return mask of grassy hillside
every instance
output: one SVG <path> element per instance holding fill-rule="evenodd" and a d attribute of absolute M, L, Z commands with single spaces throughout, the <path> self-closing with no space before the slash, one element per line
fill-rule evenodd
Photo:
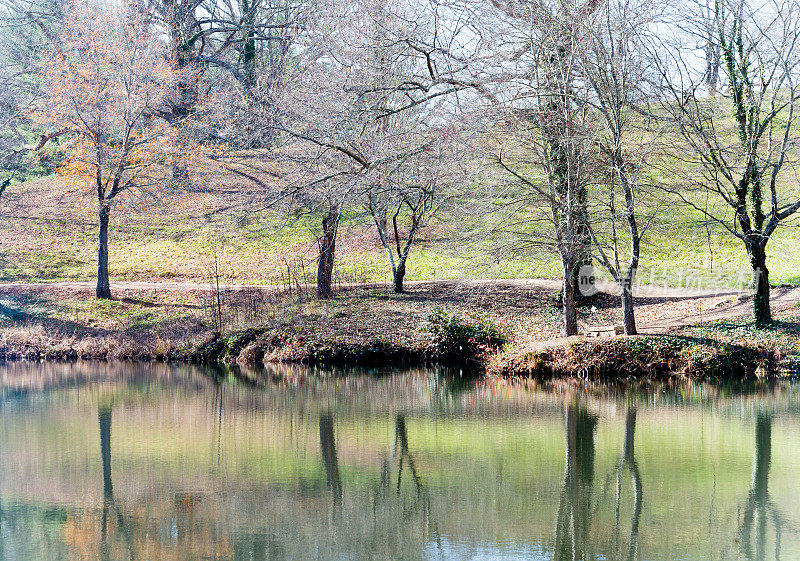
<path fill-rule="evenodd" d="M 110 251 L 111 280 L 188 280 L 202 282 L 210 281 L 216 256 L 221 276 L 231 281 L 245 283 L 271 283 L 302 280 L 313 282 L 319 219 L 313 212 L 288 216 L 267 204 L 280 170 L 256 154 L 246 154 L 224 162 L 206 161 L 192 174 L 193 186 L 188 191 L 124 199 L 112 212 Z M 95 270 L 97 225 L 91 192 L 56 175 L 12 185 L 0 200 L 0 281 L 28 281 L 92 280 Z M 644 282 L 711 285 L 720 283 L 731 286 L 747 280 L 748 265 L 742 244 L 720 228 L 707 229 L 698 214 L 672 204 L 663 204 L 657 222 L 645 239 L 640 279 Z M 476 236 L 478 240 L 466 243 L 458 239 L 467 219 L 458 212 L 444 215 L 425 232 L 408 266 L 408 280 L 481 277 L 488 278 L 546 278 L 559 276 L 560 264 L 556 255 L 533 249 L 501 257 L 491 249 L 504 245 L 497 235 Z M 357 207 L 344 215 L 339 243 L 337 277 L 340 282 L 388 281 L 386 260 L 370 221 Z M 800 274 L 792 264 L 800 248 L 800 230 L 792 224 L 779 230 L 769 245 L 771 280 L 776 284 L 800 282 Z M 496 224 L 509 218 L 494 216 Z M 692 272 L 702 273 L 700 281 Z"/>

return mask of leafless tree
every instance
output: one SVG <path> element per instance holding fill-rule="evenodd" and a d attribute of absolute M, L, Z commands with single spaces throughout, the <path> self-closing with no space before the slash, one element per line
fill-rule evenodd
<path fill-rule="evenodd" d="M 599 159 L 597 194 L 604 193 L 607 198 L 592 205 L 590 225 L 598 259 L 619 286 L 625 332 L 630 335 L 637 333 L 632 290 L 640 259 L 642 237 L 654 217 L 657 206 L 648 201 L 647 158 L 658 145 L 662 125 L 646 112 L 648 58 L 642 35 L 655 16 L 655 3 L 648 0 L 636 2 L 609 0 L 598 11 L 586 31 L 586 47 L 583 51 L 581 74 L 589 84 L 589 102 L 598 116 L 600 127 L 595 136 Z M 627 233 L 621 233 L 616 225 L 623 222 Z"/>
<path fill-rule="evenodd" d="M 392 275 L 394 291 L 399 293 L 404 291 L 404 281 L 409 256 L 421 233 L 436 215 L 451 206 L 470 174 L 464 165 L 465 155 L 447 131 L 436 129 L 428 134 L 438 135 L 436 146 L 430 146 L 423 152 L 397 162 L 385 172 L 378 170 L 377 174 L 368 174 L 363 189 L 364 204 L 374 223 Z"/>
<path fill-rule="evenodd" d="M 29 134 L 30 123 L 27 111 L 40 94 L 37 76 L 53 51 L 53 42 L 63 21 L 62 3 L 57 0 L 1 0 L 0 5 L 0 169 L 7 174 L 0 183 L 7 187 L 14 177 L 24 177 L 26 171 L 32 164 L 30 157 L 32 152 Z"/>
<path fill-rule="evenodd" d="M 390 261 L 396 288 L 401 290 L 408 255 L 419 231 L 429 221 L 443 175 L 435 159 L 444 153 L 440 140 L 442 131 L 448 128 L 448 115 L 437 105 L 444 96 L 433 95 L 440 85 L 431 85 L 433 73 L 428 70 L 428 59 L 414 46 L 417 35 L 426 28 L 424 14 L 410 11 L 416 6 L 390 4 L 384 0 L 361 0 L 343 5 L 339 3 L 320 4 L 306 26 L 303 69 L 283 90 L 281 101 L 282 131 L 306 147 L 294 159 L 307 172 L 308 183 L 294 182 L 298 198 L 325 200 L 317 282 L 319 296 L 330 296 L 329 273 L 333 265 L 337 220 L 343 204 L 352 195 L 361 194 L 364 205 L 371 214 Z M 389 219 L 396 225 L 394 244 L 397 249 L 396 260 L 390 240 Z M 401 243 L 399 221 L 406 217 L 410 226 Z"/>
<path fill-rule="evenodd" d="M 587 191 L 592 175 L 593 122 L 589 118 L 589 107 L 586 103 L 586 82 L 580 78 L 581 54 L 585 41 L 586 22 L 599 9 L 600 1 L 535 2 L 494 2 L 492 10 L 484 19 L 491 28 L 482 27 L 484 37 L 494 36 L 486 51 L 483 74 L 479 79 L 493 92 L 490 107 L 494 122 L 491 127 L 499 132 L 500 146 L 496 162 L 513 180 L 517 200 L 529 207 L 547 207 L 552 234 L 543 238 L 542 243 L 558 252 L 562 263 L 564 281 L 562 294 L 565 335 L 578 334 L 576 300 L 579 272 L 591 266 L 591 242 L 587 213 Z"/>
<path fill-rule="evenodd" d="M 673 162 L 690 173 L 683 173 L 680 185 L 670 189 L 683 203 L 701 213 L 743 242 L 752 268 L 754 317 L 757 324 L 766 325 L 772 322 L 766 246 L 778 227 L 800 210 L 800 192 L 795 184 L 787 180 L 785 170 L 797 157 L 795 136 L 800 98 L 798 75 L 800 56 L 800 6 L 795 0 L 774 0 L 752 3 L 745 0 L 719 0 L 716 10 L 716 29 L 724 68 L 721 98 L 708 98 L 703 93 L 704 70 L 695 63 L 694 43 L 662 41 L 657 58 L 665 101 L 662 109 L 673 119 L 681 138 L 670 155 Z M 700 202 L 708 194 L 720 204 L 707 208 Z"/>
<path fill-rule="evenodd" d="M 279 86 L 291 55 L 290 51 L 307 7 L 307 2 L 289 0 L 149 0 L 141 5 L 154 27 L 162 32 L 167 39 L 170 61 L 177 80 L 171 96 L 159 115 L 175 128 L 176 145 L 173 154 L 173 176 L 180 184 L 188 181 L 188 156 L 191 142 L 215 135 L 248 146 L 261 146 L 273 129 L 263 122 L 265 115 L 275 111 L 274 90 Z M 256 119 L 242 118 L 258 108 L 259 126 L 254 126 Z M 224 130 L 212 133 L 208 127 L 221 121 Z"/>

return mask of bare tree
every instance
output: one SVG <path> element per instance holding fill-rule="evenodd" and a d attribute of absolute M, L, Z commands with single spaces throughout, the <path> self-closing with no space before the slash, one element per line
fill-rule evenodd
<path fill-rule="evenodd" d="M 684 177 L 686 184 L 670 189 L 683 203 L 708 217 L 743 242 L 752 269 L 754 316 L 757 325 L 771 324 L 770 291 L 766 246 L 776 229 L 800 209 L 800 191 L 785 178 L 785 167 L 796 158 L 794 137 L 798 115 L 798 63 L 800 59 L 800 6 L 795 0 L 775 0 L 753 3 L 742 0 L 719 0 L 716 11 L 716 28 L 724 66 L 724 97 L 709 99 L 702 94 L 703 71 L 693 65 L 692 45 L 665 43 L 659 53 L 658 65 L 666 101 L 662 107 L 673 118 L 683 142 L 674 146 L 672 160 L 692 174 Z M 719 204 L 708 209 L 699 202 L 708 194 L 715 198 Z"/>
<path fill-rule="evenodd" d="M 0 185 L 8 186 L 14 178 L 24 178 L 26 171 L 31 167 L 30 120 L 26 110 L 40 96 L 37 75 L 52 53 L 55 38 L 63 21 L 62 4 L 56 0 L 1 0 L 0 5 L 0 169 L 6 176 L 0 181 Z M 42 161 L 46 168 L 48 162 Z"/>
<path fill-rule="evenodd" d="M 385 176 L 366 182 L 363 195 L 365 206 L 375 224 L 380 242 L 386 254 L 393 281 L 394 292 L 400 293 L 404 291 L 404 281 L 409 256 L 421 233 L 435 216 L 443 209 L 448 208 L 464 179 L 470 175 L 462 166 L 464 155 L 447 132 L 437 129 L 430 134 L 440 135 L 438 146 L 415 156 L 402 160 L 388 170 Z"/>
<path fill-rule="evenodd" d="M 343 5 L 339 3 L 320 4 L 306 27 L 303 70 L 284 88 L 281 102 L 282 130 L 305 146 L 300 154 L 294 153 L 294 160 L 305 172 L 306 184 L 296 180 L 292 187 L 298 199 L 322 200 L 323 232 L 320 241 L 320 257 L 317 281 L 318 295 L 330 296 L 329 275 L 333 265 L 337 216 L 350 195 L 363 194 L 362 201 L 372 217 L 390 261 L 396 288 L 401 290 L 408 255 L 420 229 L 429 222 L 442 175 L 435 161 L 444 151 L 435 145 L 448 124 L 447 117 L 434 102 L 444 96 L 435 96 L 427 58 L 413 45 L 425 19 L 406 5 L 389 6 L 385 0 L 361 0 Z M 407 218 L 408 227 L 404 243 L 400 241 L 400 220 Z M 394 233 L 395 256 L 388 224 L 391 219 Z"/>
<path fill-rule="evenodd" d="M 198 10 L 202 0 L 153 0 L 147 15 L 152 25 L 162 29 L 167 39 L 168 59 L 173 73 L 178 77 L 175 81 L 173 89 L 159 113 L 172 127 L 174 141 L 171 152 L 173 181 L 181 186 L 189 182 L 188 169 L 190 130 L 189 132 L 190 119 L 199 100 L 200 90 L 199 79 L 204 67 L 198 63 L 205 37 L 199 22 Z"/>
<path fill-rule="evenodd" d="M 647 102 L 647 75 L 648 59 L 641 35 L 654 16 L 654 3 L 648 0 L 637 2 L 608 0 L 589 24 L 581 74 L 589 84 L 589 101 L 598 115 L 601 126 L 596 134 L 596 146 L 599 150 L 600 171 L 598 191 L 607 193 L 606 204 L 592 205 L 591 231 L 599 261 L 609 272 L 619 287 L 625 333 L 631 335 L 637 333 L 632 289 L 640 258 L 642 237 L 654 217 L 653 205 L 647 205 L 646 159 L 657 145 L 661 124 L 654 119 L 645 117 L 648 113 L 639 109 Z M 622 221 L 627 231 L 623 235 L 616 226 Z"/>
<path fill-rule="evenodd" d="M 187 183 L 190 143 L 209 137 L 218 137 L 246 146 L 263 146 L 274 132 L 272 114 L 276 111 L 275 90 L 280 86 L 292 55 L 291 51 L 307 7 L 307 2 L 291 0 L 149 0 L 142 8 L 151 23 L 161 31 L 167 39 L 169 58 L 174 74 L 178 77 L 167 103 L 158 114 L 174 127 L 173 178 L 179 183 Z M 242 117 L 254 112 L 258 113 L 256 120 Z"/>
<path fill-rule="evenodd" d="M 244 124 L 244 137 L 240 139 L 244 146 L 257 148 L 274 146 L 275 142 L 275 125 L 279 120 L 278 115 L 280 108 L 277 103 L 278 92 L 292 71 L 292 65 L 297 59 L 293 49 L 302 33 L 305 20 L 314 11 L 310 3 L 294 0 L 239 0 L 238 9 L 242 23 L 241 38 L 235 45 L 235 66 L 243 88 L 249 92 L 258 91 L 258 102 L 250 95 L 243 96 L 244 106 L 236 106 L 237 114 L 232 116 L 235 120 Z M 236 8 L 232 6 L 221 11 L 225 14 L 237 15 Z M 240 118 L 249 114 L 251 118 Z M 235 21 L 236 17 L 226 16 Z M 222 1 L 221 6 L 228 6 Z"/>
<path fill-rule="evenodd" d="M 589 118 L 585 80 L 579 79 L 586 21 L 597 11 L 600 2 L 590 0 L 585 2 L 574 1 L 552 2 L 495 2 L 494 16 L 486 19 L 496 29 L 483 32 L 501 34 L 503 40 L 493 47 L 495 63 L 485 81 L 493 84 L 498 102 L 492 104 L 498 121 L 502 122 L 501 135 L 498 164 L 514 181 L 514 188 L 527 196 L 519 196 L 518 201 L 533 207 L 547 206 L 553 233 L 541 242 L 556 250 L 561 258 L 564 279 L 562 295 L 565 335 L 578 334 L 576 300 L 579 274 L 591 267 L 591 241 L 587 213 L 587 194 L 592 175 L 591 149 L 594 123 Z"/>

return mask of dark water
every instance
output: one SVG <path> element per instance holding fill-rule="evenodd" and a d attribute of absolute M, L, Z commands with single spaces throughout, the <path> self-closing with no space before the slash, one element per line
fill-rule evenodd
<path fill-rule="evenodd" d="M 581 393 L 480 383 L 453 383 L 424 371 L 368 376 L 304 378 L 299 371 L 275 371 L 261 388 L 230 378 L 216 382 L 198 369 L 115 365 L 0 365 L 0 560 L 285 560 L 438 559 L 461 560 L 735 560 L 800 560 L 800 387 L 782 386 L 746 392 L 699 386 L 660 388 L 645 392 Z"/>

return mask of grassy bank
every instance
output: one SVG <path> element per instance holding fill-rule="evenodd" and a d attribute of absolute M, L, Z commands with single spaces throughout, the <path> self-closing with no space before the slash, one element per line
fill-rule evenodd
<path fill-rule="evenodd" d="M 665 335 L 597 340 L 581 340 L 571 343 L 529 352 L 507 354 L 494 357 L 487 369 L 492 376 L 538 378 L 571 377 L 596 381 L 611 379 L 661 379 L 671 377 L 683 377 L 697 379 L 721 379 L 746 380 L 778 375 L 776 370 L 782 365 L 780 348 L 753 343 L 745 345 L 708 338 L 699 338 L 676 335 Z"/>
<path fill-rule="evenodd" d="M 492 357 L 487 366 L 487 371 L 491 376 L 548 378 L 555 377 L 574 377 L 593 380 L 612 378 L 630 379 L 680 377 L 699 379 L 723 379 L 739 380 L 794 377 L 800 372 L 800 308 L 796 307 L 777 313 L 775 323 L 767 328 L 757 328 L 749 316 L 671 329 L 665 334 L 591 340 L 581 339 L 563 344 L 531 349 L 512 347 Z"/>
<path fill-rule="evenodd" d="M 96 301 L 88 288 L 14 287 L 0 296 L 0 358 L 38 360 L 46 359 L 159 360 L 256 365 L 273 362 L 292 362 L 323 365 L 407 365 L 438 361 L 451 362 L 463 359 L 485 367 L 490 376 L 568 376 L 598 379 L 610 377 L 716 376 L 755 377 L 778 369 L 793 368 L 800 353 L 800 308 L 780 313 L 772 330 L 757 330 L 745 319 L 685 328 L 657 337 L 619 338 L 560 341 L 560 311 L 554 290 L 521 280 L 483 284 L 447 282 L 417 284 L 406 294 L 394 294 L 386 287 L 354 287 L 340 290 L 334 299 L 320 302 L 304 293 L 255 288 L 214 292 L 200 288 L 119 289 L 114 301 Z M 728 297 L 640 297 L 637 311 L 640 324 L 718 308 Z M 579 311 L 583 327 L 619 323 L 617 299 L 603 294 Z M 447 329 L 432 330 L 431 315 Z"/>

